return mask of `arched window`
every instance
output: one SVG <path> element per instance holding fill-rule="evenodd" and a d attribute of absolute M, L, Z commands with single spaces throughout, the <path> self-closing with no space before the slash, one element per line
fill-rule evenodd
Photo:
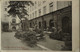
<path fill-rule="evenodd" d="M 12 19 L 12 23 L 16 23 L 16 19 Z"/>

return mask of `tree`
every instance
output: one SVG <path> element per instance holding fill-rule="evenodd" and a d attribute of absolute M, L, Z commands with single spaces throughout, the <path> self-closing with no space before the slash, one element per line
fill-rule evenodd
<path fill-rule="evenodd" d="M 30 6 L 28 5 L 34 5 L 33 2 L 29 1 L 10 1 L 9 4 L 9 6 L 8 6 L 10 9 L 8 12 L 10 15 L 15 16 L 17 15 L 21 20 L 21 16 L 22 17 L 26 15 L 28 15 L 27 12 L 26 8 L 25 10 L 26 5 Z"/>
<path fill-rule="evenodd" d="M 24 16 L 28 15 L 26 8 L 25 10 L 27 4 L 29 6 L 30 5 L 34 5 L 32 1 L 10 1 L 9 4 L 8 8 L 10 8 L 10 10 L 8 12 L 10 15 L 15 17 L 18 16 L 21 21 L 21 18 L 26 18 L 26 20 L 25 20 L 27 23 L 28 26 L 28 21 L 27 17 Z M 26 23 L 25 22 L 25 24 L 26 24 Z"/>

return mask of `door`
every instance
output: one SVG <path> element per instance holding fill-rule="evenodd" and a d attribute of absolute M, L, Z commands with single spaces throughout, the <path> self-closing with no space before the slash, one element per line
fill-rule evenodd
<path fill-rule="evenodd" d="M 50 28 L 54 27 L 54 23 L 52 18 L 49 22 L 49 26 Z"/>
<path fill-rule="evenodd" d="M 69 33 L 70 31 L 69 20 L 69 18 L 68 17 L 64 17 L 62 20 L 62 29 L 64 33 Z"/>

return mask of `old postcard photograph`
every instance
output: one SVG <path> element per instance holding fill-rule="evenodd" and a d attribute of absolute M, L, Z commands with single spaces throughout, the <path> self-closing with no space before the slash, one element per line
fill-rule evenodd
<path fill-rule="evenodd" d="M 73 40 L 74 32 L 73 28 L 75 29 L 76 25 L 75 27 L 74 27 L 73 22 L 74 19 L 72 11 L 73 11 L 73 1 L 71 0 L 65 0 L 67 1 L 61 0 L 63 1 L 59 0 L 38 0 L 40 1 L 36 0 L 5 0 L 1 2 L 1 50 L 9 50 L 14 51 L 15 49 L 15 51 L 19 50 L 24 51 L 28 51 L 30 50 L 37 51 L 35 50 L 39 51 L 43 51 L 41 50 L 46 51 L 73 51 L 74 43 L 73 43 L 74 41 Z M 78 32 L 77 30 L 74 31 L 76 32 L 76 31 Z M 78 36 L 76 34 L 74 35 Z M 77 28 L 79 29 L 77 26 Z M 78 41 L 77 39 L 76 41 Z"/>

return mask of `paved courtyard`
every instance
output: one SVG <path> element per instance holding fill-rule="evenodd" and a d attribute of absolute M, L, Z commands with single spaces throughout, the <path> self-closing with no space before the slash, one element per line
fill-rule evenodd
<path fill-rule="evenodd" d="M 2 50 L 61 50 L 62 49 L 62 45 L 64 45 L 64 43 L 65 42 L 61 41 L 50 39 L 48 35 L 46 33 L 45 35 L 45 39 L 41 41 L 38 41 L 38 42 L 37 46 L 30 48 L 32 47 L 27 46 L 27 43 L 24 42 L 14 37 L 15 33 L 16 32 L 2 32 L 1 37 L 2 43 L 1 41 L 1 46 Z"/>
<path fill-rule="evenodd" d="M 37 47 L 32 48 L 28 46 L 20 40 L 14 37 L 15 33 L 16 32 L 3 32 L 1 36 L 1 41 L 2 39 L 1 44 L 2 51 L 3 50 L 43 50 L 43 49 L 37 46 Z"/>
<path fill-rule="evenodd" d="M 62 49 L 65 44 L 64 45 L 64 41 L 60 41 L 49 38 L 49 35 L 48 37 L 49 34 L 45 34 L 45 40 L 38 42 L 40 44 L 52 50 L 53 50 L 57 51 Z"/>

